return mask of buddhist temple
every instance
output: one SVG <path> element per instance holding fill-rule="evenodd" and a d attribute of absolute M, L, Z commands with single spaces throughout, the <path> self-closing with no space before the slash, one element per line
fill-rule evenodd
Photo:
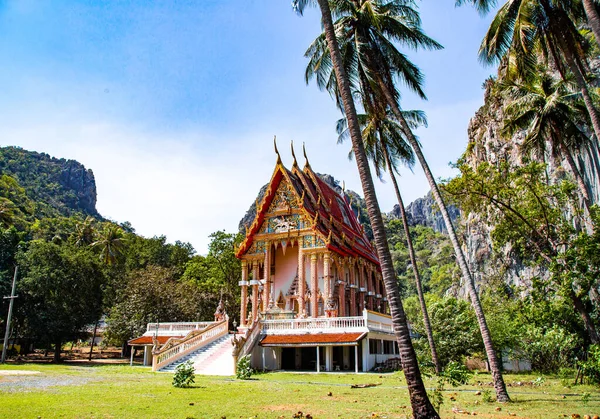
<path fill-rule="evenodd" d="M 197 374 L 232 375 L 240 357 L 249 356 L 252 367 L 259 370 L 350 371 L 369 371 L 387 363 L 398 363 L 399 357 L 377 255 L 343 190 L 338 191 L 319 177 L 312 169 L 307 158 L 303 168 L 299 167 L 292 147 L 293 163 L 291 169 L 285 168 L 275 145 L 277 157 L 275 168 L 264 194 L 256 204 L 256 213 L 252 224 L 246 227 L 246 235 L 235 255 L 241 262 L 240 292 L 241 296 L 240 325 L 231 333 L 228 315 L 220 303 L 213 322 L 149 324 L 144 335 L 129 342 L 132 347 L 144 347 L 145 364 L 149 364 L 151 354 L 153 371 L 172 371 L 183 362 L 192 361 Z"/>
<path fill-rule="evenodd" d="M 247 334 L 254 329 L 261 329 L 256 333 L 258 342 L 251 351 L 254 366 L 263 369 L 279 369 L 324 370 L 371 369 L 376 362 L 398 355 L 390 319 L 378 258 L 344 192 L 340 194 L 313 171 L 307 157 L 303 168 L 299 167 L 292 147 L 293 164 L 290 170 L 283 166 L 276 144 L 277 162 L 263 198 L 256 205 L 256 215 L 251 225 L 246 227 L 246 235 L 236 254 L 242 264 L 241 293 L 240 332 Z M 368 358 L 372 354 L 383 355 L 378 358 Z"/>

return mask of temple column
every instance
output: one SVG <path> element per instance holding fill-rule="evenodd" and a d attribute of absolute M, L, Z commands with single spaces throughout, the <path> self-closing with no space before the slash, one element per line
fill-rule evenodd
<path fill-rule="evenodd" d="M 299 312 L 298 314 L 303 317 L 306 316 L 305 298 L 306 296 L 306 285 L 304 271 L 304 255 L 300 240 L 298 243 L 298 263 L 299 299 L 298 297 Z"/>
<path fill-rule="evenodd" d="M 345 289 L 345 285 L 346 284 L 342 283 L 338 286 L 338 314 L 341 318 L 346 316 L 346 312 L 345 295 L 346 297 Z"/>
<path fill-rule="evenodd" d="M 258 262 L 254 260 L 253 265 L 253 270 L 252 293 L 252 322 L 254 323 L 258 317 L 258 303 L 259 305 L 258 297 L 258 293 L 259 283 L 258 279 L 259 273 L 259 269 Z"/>
<path fill-rule="evenodd" d="M 264 263 L 264 279 L 263 302 L 263 311 L 267 311 L 269 309 L 269 305 L 271 289 L 271 262 L 270 264 L 271 256 L 271 242 L 267 242 L 266 247 Z"/>
<path fill-rule="evenodd" d="M 365 308 L 365 304 L 367 296 L 366 293 L 367 288 L 364 276 L 364 266 L 359 266 L 359 307 L 360 315 L 362 315 L 362 313 Z"/>
<path fill-rule="evenodd" d="M 349 277 L 350 283 L 352 286 L 350 288 L 350 316 L 357 316 L 356 297 L 356 290 L 355 286 L 358 284 L 356 284 L 355 271 L 355 266 L 351 264 L 350 269 L 350 273 Z"/>
<path fill-rule="evenodd" d="M 316 318 L 318 317 L 318 287 L 317 264 L 317 253 L 312 253 L 311 256 L 311 317 Z"/>
<path fill-rule="evenodd" d="M 240 326 L 245 328 L 247 321 L 247 314 L 248 292 L 248 278 L 247 280 L 248 272 L 247 261 L 242 259 L 241 264 L 241 275 L 242 275 L 240 283 L 241 287 L 241 299 L 240 322 Z"/>
<path fill-rule="evenodd" d="M 326 317 L 336 317 L 335 308 L 335 300 L 331 297 L 333 297 L 333 289 L 331 277 L 330 272 L 330 268 L 331 256 L 329 252 L 324 252 L 324 266 L 323 270 L 324 274 L 323 276 L 324 284 L 324 313 Z"/>

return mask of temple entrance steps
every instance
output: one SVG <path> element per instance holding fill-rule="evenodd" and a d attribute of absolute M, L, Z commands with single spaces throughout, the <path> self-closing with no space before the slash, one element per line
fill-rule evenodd
<path fill-rule="evenodd" d="M 223 342 L 217 345 L 212 353 L 205 357 L 194 362 L 196 374 L 203 375 L 234 376 L 233 347 L 231 340 L 231 336 L 227 336 Z"/>
<path fill-rule="evenodd" d="M 189 360 L 193 363 L 197 374 L 208 375 L 204 370 L 214 364 L 222 367 L 224 373 L 211 373 L 211 375 L 233 375 L 233 362 L 232 353 L 231 336 L 227 334 L 189 354 L 170 364 L 160 369 L 161 372 L 174 372 L 177 366 Z M 221 362 L 221 358 L 226 358 L 228 355 L 228 369 L 224 367 L 227 366 L 226 362 Z M 209 368 L 212 370 L 215 368 Z"/>

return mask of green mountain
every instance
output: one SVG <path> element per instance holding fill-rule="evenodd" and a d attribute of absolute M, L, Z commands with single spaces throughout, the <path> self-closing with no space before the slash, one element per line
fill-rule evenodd
<path fill-rule="evenodd" d="M 18 147 L 0 147 L 0 215 L 12 216 L 30 221 L 34 219 L 81 214 L 100 218 L 96 206 L 96 186 L 93 172 L 74 160 L 59 159 L 52 157 L 47 154 L 24 150 Z"/>

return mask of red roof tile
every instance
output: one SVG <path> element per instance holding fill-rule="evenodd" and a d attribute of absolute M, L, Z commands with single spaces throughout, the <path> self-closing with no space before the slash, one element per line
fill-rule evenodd
<path fill-rule="evenodd" d="M 289 346 L 300 345 L 307 346 L 312 344 L 317 345 L 346 345 L 354 343 L 361 339 L 365 333 L 324 333 L 320 334 L 290 335 L 267 335 L 260 343 L 261 346 Z"/>
<path fill-rule="evenodd" d="M 148 345 L 153 343 L 153 336 L 140 336 L 142 337 L 135 338 L 129 341 L 128 342 L 129 345 Z M 158 336 L 157 339 L 160 345 L 164 344 L 171 338 L 181 338 L 184 336 Z"/>

